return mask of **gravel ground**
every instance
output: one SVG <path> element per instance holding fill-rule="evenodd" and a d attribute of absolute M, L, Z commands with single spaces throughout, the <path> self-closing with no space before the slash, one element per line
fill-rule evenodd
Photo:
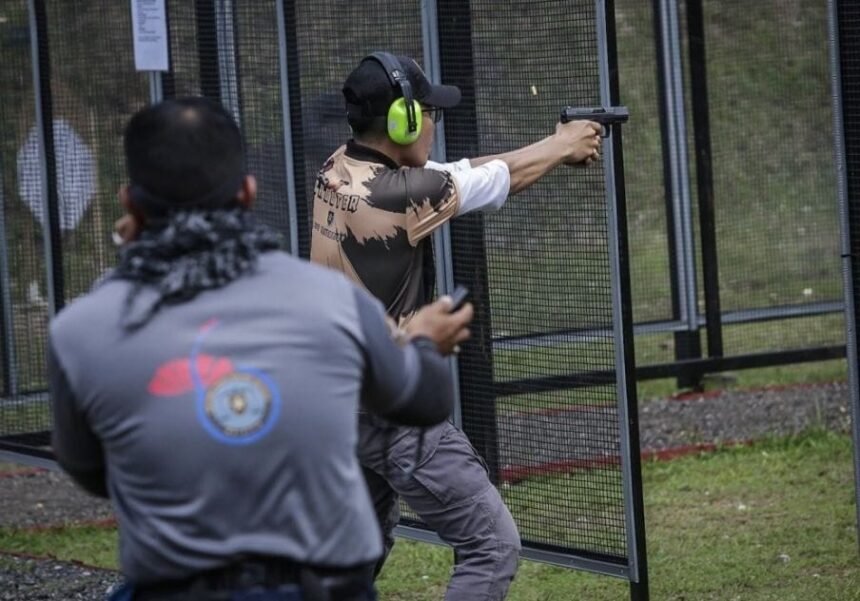
<path fill-rule="evenodd" d="M 847 383 L 749 391 L 728 391 L 688 398 L 650 401 L 640 408 L 640 435 L 643 450 L 655 451 L 711 442 L 749 441 L 770 435 L 784 435 L 821 427 L 844 431 L 850 428 L 850 411 Z M 507 468 L 555 463 L 591 461 L 618 455 L 618 447 L 614 408 L 578 408 L 535 414 L 518 414 L 500 417 L 498 426 L 503 442 L 502 465 Z M 111 517 L 110 504 L 81 493 L 62 473 L 24 468 L 0 463 L 0 527 L 41 527 L 102 520 Z M 59 561 L 24 558 L 0 553 L 0 601 L 104 599 L 109 587 L 119 581 L 118 573 Z M 577 438 L 571 438 L 570 432 L 585 433 Z"/>
<path fill-rule="evenodd" d="M 10 555 L 0 554 L 0 601 L 23 601 L 36 600 L 53 601 L 102 600 L 106 598 L 109 589 L 121 581 L 120 575 L 115 571 L 96 569 L 67 562 L 27 558 Z"/>
<path fill-rule="evenodd" d="M 659 400 L 646 403 L 640 409 L 641 445 L 643 449 L 656 450 L 704 442 L 748 441 L 772 435 L 779 436 L 794 434 L 813 428 L 823 428 L 839 431 L 850 431 L 851 410 L 847 382 L 826 384 L 745 391 L 733 391 L 682 400 Z"/>
<path fill-rule="evenodd" d="M 649 401 L 640 407 L 640 442 L 642 450 L 653 451 L 692 446 L 701 443 L 738 442 L 758 439 L 768 435 L 786 435 L 817 427 L 846 431 L 850 426 L 849 390 L 846 383 L 827 384 L 776 389 L 722 391 L 683 399 L 666 399 Z M 499 418 L 498 429 L 502 440 L 500 456 L 503 473 L 533 473 L 545 465 L 571 464 L 588 465 L 609 458 L 617 458 L 619 453 L 617 411 L 614 406 L 577 406 L 569 409 L 537 413 L 521 413 Z"/>
<path fill-rule="evenodd" d="M 62 472 L 47 470 L 13 470 L 12 466 L 0 464 L 0 506 L 3 510 L 0 514 L 0 527 L 8 526 L 25 527 L 38 526 L 42 527 L 60 525 L 69 522 L 99 521 L 113 516 L 109 502 L 89 495 L 78 488 Z"/>

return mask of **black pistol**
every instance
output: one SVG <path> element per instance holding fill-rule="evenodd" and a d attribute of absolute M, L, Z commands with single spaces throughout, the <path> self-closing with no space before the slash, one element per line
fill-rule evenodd
<path fill-rule="evenodd" d="M 627 108 L 622 106 L 607 109 L 603 107 L 597 108 L 579 108 L 567 106 L 562 109 L 560 116 L 560 122 L 565 123 L 577 120 L 589 120 L 601 124 L 602 128 L 601 136 L 605 138 L 609 135 L 609 130 L 608 126 L 627 122 L 629 117 L 629 113 Z"/>

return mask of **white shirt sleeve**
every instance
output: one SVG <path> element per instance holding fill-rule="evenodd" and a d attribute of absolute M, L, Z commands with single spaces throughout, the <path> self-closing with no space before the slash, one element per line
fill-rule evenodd
<path fill-rule="evenodd" d="M 452 163 L 437 163 L 429 160 L 424 167 L 449 172 L 455 181 L 460 195 L 460 203 L 456 215 L 459 216 L 476 210 L 493 211 L 500 209 L 506 200 L 510 190 L 510 174 L 507 164 L 498 158 L 477 167 L 472 167 L 468 159 L 462 159 Z"/>

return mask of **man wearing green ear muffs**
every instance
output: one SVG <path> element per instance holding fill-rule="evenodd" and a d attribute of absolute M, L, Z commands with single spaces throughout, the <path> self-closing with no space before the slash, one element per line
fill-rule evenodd
<path fill-rule="evenodd" d="M 599 158 L 601 125 L 587 120 L 558 124 L 553 134 L 531 145 L 507 153 L 442 164 L 429 161 L 435 126 L 443 110 L 455 107 L 461 99 L 458 87 L 432 84 L 413 59 L 378 51 L 363 59 L 348 76 L 343 87 L 347 118 L 354 136 L 328 159 L 315 180 L 311 260 L 343 272 L 382 301 L 391 317 L 408 333 L 410 318 L 433 294 L 434 275 L 430 235 L 450 219 L 470 212 L 498 210 L 510 195 L 520 192 L 561 164 L 588 164 Z M 445 601 L 503 600 L 516 573 L 520 539 L 514 520 L 489 478 L 485 465 L 462 432 L 449 422 L 424 430 L 393 425 L 368 413 L 360 414 L 358 453 L 381 527 L 387 556 L 394 542 L 393 530 L 399 519 L 398 497 L 402 497 L 427 525 L 455 549 L 455 565 L 446 593 Z"/>

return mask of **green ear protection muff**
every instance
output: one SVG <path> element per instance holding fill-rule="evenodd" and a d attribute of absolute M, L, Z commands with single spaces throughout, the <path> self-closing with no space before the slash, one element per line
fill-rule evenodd
<path fill-rule="evenodd" d="M 396 143 L 402 145 L 409 145 L 416 141 L 420 136 L 422 127 L 422 120 L 417 120 L 413 126 L 410 126 L 410 113 L 417 115 L 421 111 L 419 102 L 415 100 L 411 101 L 412 106 L 410 111 L 406 99 L 403 97 L 397 99 L 390 105 L 387 116 L 387 131 L 390 139 Z"/>
<path fill-rule="evenodd" d="M 408 145 L 414 143 L 421 134 L 423 119 L 419 118 L 421 111 L 420 103 L 413 98 L 411 85 L 398 59 L 392 54 L 385 52 L 376 52 L 368 56 L 366 60 L 374 60 L 381 64 L 384 69 L 393 88 L 403 95 L 394 100 L 389 107 L 386 118 L 388 136 L 394 142 L 401 145 Z"/>

